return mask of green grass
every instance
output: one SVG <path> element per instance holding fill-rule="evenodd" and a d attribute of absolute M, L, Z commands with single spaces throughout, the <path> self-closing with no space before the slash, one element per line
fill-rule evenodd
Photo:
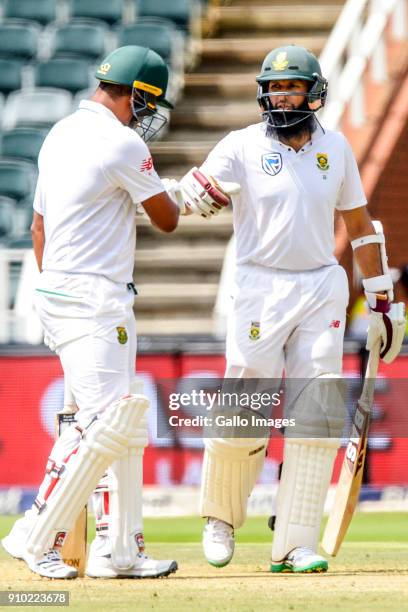
<path fill-rule="evenodd" d="M 346 542 L 385 542 L 408 543 L 408 514 L 403 512 L 397 513 L 385 512 L 381 513 L 357 513 L 353 519 L 346 538 Z M 202 529 L 204 522 L 200 517 L 183 517 L 179 518 L 158 518 L 144 519 L 144 534 L 147 543 L 200 543 Z M 267 517 L 249 517 L 243 527 L 237 531 L 236 538 L 237 542 L 246 543 L 266 543 L 271 541 L 272 534 L 267 525 Z M 17 518 L 13 516 L 0 516 L 0 539 L 6 535 Z M 94 523 L 91 518 L 88 531 L 90 541 L 94 536 Z M 0 559 L 2 554 L 2 549 L 0 549 Z"/>
<path fill-rule="evenodd" d="M 14 589 L 27 590 L 68 590 L 70 594 L 70 609 L 83 612 L 111 612 L 135 610 L 211 612 L 221 610 L 244 612 L 271 610 L 303 612 L 383 612 L 408 612 L 408 513 L 367 513 L 355 515 L 346 541 L 337 558 L 329 560 L 329 573 L 320 575 L 292 575 L 272 574 L 268 571 L 272 534 L 268 528 L 266 517 L 250 517 L 243 528 L 237 532 L 237 546 L 233 561 L 224 569 L 216 569 L 208 565 L 203 558 L 200 541 L 203 521 L 197 517 L 145 519 L 145 535 L 149 552 L 153 557 L 176 558 L 179 563 L 179 571 L 168 579 L 135 581 L 82 579 L 68 582 L 47 580 L 31 573 L 23 563 L 12 559 L 0 548 L 0 590 Z M 0 517 L 0 538 L 7 533 L 16 517 Z"/>

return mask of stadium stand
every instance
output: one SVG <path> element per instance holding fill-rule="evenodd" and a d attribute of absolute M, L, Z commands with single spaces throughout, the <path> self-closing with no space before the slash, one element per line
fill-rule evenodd
<path fill-rule="evenodd" d="M 118 23 L 122 20 L 124 9 L 124 0 L 71 0 L 69 5 L 70 15 L 71 18 L 90 18 L 102 20 L 111 25 Z"/>
<path fill-rule="evenodd" d="M 30 60 L 36 57 L 38 51 L 39 37 L 41 29 L 38 24 L 16 19 L 0 23 L 0 57 L 8 57 L 16 59 Z"/>
<path fill-rule="evenodd" d="M 15 205 L 15 200 L 6 196 L 0 196 L 0 245 L 4 244 L 4 240 L 10 238 L 14 231 Z"/>
<path fill-rule="evenodd" d="M 8 95 L 11 91 L 22 88 L 22 78 L 23 64 L 20 60 L 8 58 L 0 58 L 0 91 L 6 95 Z"/>
<path fill-rule="evenodd" d="M 20 90 L 11 93 L 6 101 L 3 116 L 3 130 L 9 130 L 17 126 L 37 125 L 44 126 L 51 126 L 57 121 L 70 113 L 72 109 L 72 96 L 70 92 L 62 89 L 50 88 L 28 88 L 25 90 Z"/>
<path fill-rule="evenodd" d="M 4 157 L 9 157 L 26 159 L 33 162 L 37 161 L 40 148 L 48 131 L 46 128 L 23 127 L 19 127 L 4 133 L 0 136 L 0 154 Z"/>
<path fill-rule="evenodd" d="M 169 19 L 173 22 L 182 30 L 186 33 L 191 32 L 192 22 L 197 13 L 199 6 L 195 0 L 172 0 L 168 2 L 163 2 L 163 0 L 133 0 L 134 5 L 137 17 L 144 17 L 151 16 Z"/>
<path fill-rule="evenodd" d="M 32 163 L 26 161 L 7 158 L 0 158 L 0 195 L 12 198 L 18 202 L 28 197 L 33 194 L 35 186 L 36 174 L 36 166 Z"/>
<path fill-rule="evenodd" d="M 58 57 L 45 62 L 38 63 L 34 68 L 34 73 L 35 85 L 38 87 L 62 88 L 74 93 L 89 86 L 90 80 L 90 64 L 86 59 L 80 58 L 62 58 Z"/>
<path fill-rule="evenodd" d="M 57 16 L 57 0 L 5 0 L 3 10 L 3 16 L 6 18 L 15 18 L 32 20 L 44 25 L 56 20 Z"/>
<path fill-rule="evenodd" d="M 86 58 L 90 60 L 96 60 L 104 55 L 107 50 L 106 40 L 108 36 L 109 29 L 106 23 L 98 20 L 81 20 L 73 20 L 67 24 L 58 26 L 50 27 L 49 32 L 51 40 L 50 45 L 50 55 L 52 58 L 59 57 L 77 57 Z"/>

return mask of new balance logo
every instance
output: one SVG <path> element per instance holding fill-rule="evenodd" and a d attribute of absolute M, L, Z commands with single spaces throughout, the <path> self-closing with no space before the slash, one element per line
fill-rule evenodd
<path fill-rule="evenodd" d="M 341 323 L 341 321 L 339 320 L 332 320 L 332 321 L 329 326 L 331 328 L 339 328 Z"/>
<path fill-rule="evenodd" d="M 153 168 L 153 161 L 152 157 L 149 157 L 144 160 L 143 160 L 141 165 L 140 168 L 140 172 L 144 172 L 146 171 L 148 172 L 152 170 Z"/>

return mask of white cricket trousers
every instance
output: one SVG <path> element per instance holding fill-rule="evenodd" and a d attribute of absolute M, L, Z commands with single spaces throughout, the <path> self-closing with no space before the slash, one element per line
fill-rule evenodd
<path fill-rule="evenodd" d="M 85 426 L 97 415 L 104 411 L 106 407 L 130 392 L 130 384 L 135 375 L 136 341 L 136 328 L 133 310 L 134 293 L 123 283 L 115 283 L 100 275 L 76 274 L 69 274 L 53 272 L 43 272 L 36 290 L 35 305 L 44 329 L 46 341 L 59 355 L 66 379 L 79 409 L 77 416 L 80 427 Z"/>
<path fill-rule="evenodd" d="M 325 266 L 316 270 L 296 272 L 274 269 L 251 264 L 246 264 L 238 267 L 236 275 L 236 283 L 228 321 L 226 357 L 227 364 L 225 377 L 230 378 L 280 378 L 284 369 L 287 378 L 313 378 L 326 373 L 341 374 L 343 343 L 349 293 L 346 273 L 340 265 Z"/>

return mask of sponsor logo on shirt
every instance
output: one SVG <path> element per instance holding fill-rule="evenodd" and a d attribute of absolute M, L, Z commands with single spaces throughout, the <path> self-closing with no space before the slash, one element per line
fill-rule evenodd
<path fill-rule="evenodd" d="M 142 161 L 142 163 L 140 167 L 140 172 L 150 172 L 153 168 L 153 160 L 151 156 Z"/>
<path fill-rule="evenodd" d="M 122 344 L 126 344 L 128 340 L 128 337 L 127 332 L 125 327 L 117 326 L 119 327 L 116 327 L 118 334 L 117 338 L 119 343 Z"/>
<path fill-rule="evenodd" d="M 265 172 L 270 175 L 273 176 L 277 175 L 281 170 L 282 168 L 282 157 L 280 153 L 274 152 L 275 153 L 270 153 L 262 155 L 262 167 Z"/>
<path fill-rule="evenodd" d="M 287 52 L 283 51 L 278 53 L 275 60 L 272 62 L 273 66 L 276 71 L 283 71 L 288 66 L 289 62 L 287 59 Z"/>
<path fill-rule="evenodd" d="M 325 153 L 316 153 L 317 164 L 316 164 L 319 169 L 323 171 L 327 171 L 330 167 L 328 161 L 328 155 Z"/>
<path fill-rule="evenodd" d="M 249 338 L 254 341 L 258 340 L 260 337 L 260 322 L 256 322 L 252 321 L 250 327 Z"/>
<path fill-rule="evenodd" d="M 339 320 L 332 320 L 332 321 L 329 326 L 331 328 L 339 328 L 341 323 L 341 321 Z"/>

